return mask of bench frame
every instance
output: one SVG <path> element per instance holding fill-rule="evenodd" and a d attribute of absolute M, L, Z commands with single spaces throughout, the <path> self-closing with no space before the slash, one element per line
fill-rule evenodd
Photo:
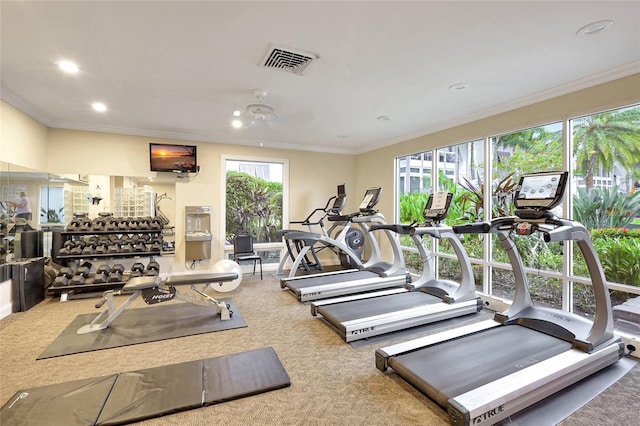
<path fill-rule="evenodd" d="M 232 281 L 238 278 L 238 273 L 211 273 L 209 274 L 190 274 L 170 276 L 163 280 L 160 276 L 145 276 L 131 278 L 119 291 L 109 290 L 104 292 L 101 301 L 96 304 L 96 308 L 100 308 L 106 303 L 108 308 L 102 311 L 90 324 L 85 325 L 78 329 L 77 334 L 85 334 L 105 329 L 145 291 L 152 291 L 160 297 L 149 301 L 143 296 L 147 304 L 159 303 L 171 300 L 175 297 L 185 302 L 205 306 L 212 306 L 216 308 L 216 314 L 220 314 L 220 320 L 230 320 L 233 313 L 225 302 L 219 301 L 205 293 L 204 289 L 200 289 L 195 286 Z M 127 293 L 133 291 L 130 297 L 117 308 L 115 306 L 115 296 Z M 191 289 L 201 297 L 178 292 L 176 287 L 189 285 Z"/>

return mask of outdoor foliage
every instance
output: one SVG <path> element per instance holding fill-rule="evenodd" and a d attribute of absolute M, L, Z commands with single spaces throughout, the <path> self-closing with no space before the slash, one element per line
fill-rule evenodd
<path fill-rule="evenodd" d="M 633 107 L 594 115 L 575 120 L 575 131 L 573 136 L 577 173 L 584 177 L 587 190 L 591 190 L 594 186 L 594 178 L 600 169 L 607 173 L 612 172 L 616 162 L 627 170 L 632 171 L 637 168 L 640 161 L 640 107 Z"/>
<path fill-rule="evenodd" d="M 631 285 L 640 286 L 640 229 L 616 228 L 605 228 L 591 230 L 591 239 L 595 249 L 598 253 L 606 277 L 608 281 Z M 574 269 L 576 274 L 584 276 L 589 275 L 586 266 L 581 256 L 576 256 Z"/>
<path fill-rule="evenodd" d="M 57 211 L 54 209 L 49 209 L 41 208 L 40 215 L 42 219 L 46 218 L 46 223 L 64 223 L 64 207 L 62 207 Z"/>
<path fill-rule="evenodd" d="M 577 193 L 573 198 L 573 210 L 575 220 L 581 223 L 588 229 L 626 227 L 630 225 L 634 220 L 636 216 L 640 215 L 640 191 L 630 195 L 622 194 L 615 185 L 611 188 L 604 189 L 594 188 L 590 190 L 582 188 L 578 188 Z"/>
<path fill-rule="evenodd" d="M 252 234 L 257 242 L 270 242 L 279 240 L 277 233 L 282 227 L 282 184 L 274 182 L 269 182 L 242 172 L 227 171 L 226 209 L 227 239 L 234 235 L 245 232 Z"/>

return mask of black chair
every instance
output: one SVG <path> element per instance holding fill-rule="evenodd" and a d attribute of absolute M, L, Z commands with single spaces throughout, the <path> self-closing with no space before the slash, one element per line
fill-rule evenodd
<path fill-rule="evenodd" d="M 260 262 L 260 274 L 261 280 L 263 279 L 262 264 L 261 256 L 255 253 L 253 246 L 253 237 L 248 234 L 242 234 L 236 236 L 233 241 L 234 247 L 234 260 L 238 263 L 245 261 L 253 261 L 253 273 L 255 276 L 256 262 Z"/>

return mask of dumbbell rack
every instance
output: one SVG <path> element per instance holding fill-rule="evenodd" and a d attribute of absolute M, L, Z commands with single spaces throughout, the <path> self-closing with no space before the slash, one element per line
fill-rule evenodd
<path fill-rule="evenodd" d="M 60 301 L 67 301 L 71 295 L 78 293 L 90 293 L 122 288 L 127 281 L 119 281 L 117 282 L 74 284 L 60 285 L 52 284 L 46 289 L 60 296 Z M 55 257 L 59 260 L 73 262 L 77 268 L 80 262 L 100 259 L 111 260 L 121 258 L 131 258 L 148 257 L 150 261 L 154 261 L 155 256 L 161 256 L 161 250 L 148 250 L 123 253 L 103 253 L 81 254 L 67 254 L 65 255 L 59 254 Z M 73 240 L 88 236 L 116 236 L 121 237 L 124 235 L 132 236 L 153 235 L 161 236 L 163 230 L 148 230 L 137 229 L 133 230 L 89 231 L 59 231 L 64 240 Z"/>

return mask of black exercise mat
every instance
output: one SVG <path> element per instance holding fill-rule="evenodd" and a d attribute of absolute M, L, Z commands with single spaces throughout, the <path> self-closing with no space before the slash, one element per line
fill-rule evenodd
<path fill-rule="evenodd" d="M 112 425 L 125 424 L 249 396 L 290 386 L 290 379 L 273 348 L 268 347 L 251 351 L 153 368 L 35 388 L 17 392 L 0 410 L 0 423 L 4 425 L 28 424 L 34 426 Z"/>
<path fill-rule="evenodd" d="M 109 425 L 125 424 L 196 408 L 203 406 L 203 384 L 204 360 L 188 362 L 124 373 L 119 374 L 111 394 L 105 402 L 96 424 Z"/>
<path fill-rule="evenodd" d="M 42 359 L 150 342 L 245 327 L 246 323 L 232 299 L 220 299 L 229 305 L 233 315 L 230 320 L 221 320 L 219 315 L 213 307 L 208 307 L 186 303 L 173 303 L 126 310 L 106 329 L 81 335 L 77 334 L 77 330 L 84 325 L 89 324 L 100 312 L 79 315 L 53 342 L 37 359 Z"/>
<path fill-rule="evenodd" d="M 91 425 L 95 424 L 99 414 L 115 382 L 118 374 L 111 375 L 68 382 L 29 389 L 17 392 L 0 408 L 0 424 L 5 426 L 12 425 L 46 425 L 50 426 Z"/>
<path fill-rule="evenodd" d="M 204 364 L 204 405 L 212 405 L 250 395 L 281 388 L 290 385 L 290 379 L 273 348 L 262 349 L 207 359 Z"/>

